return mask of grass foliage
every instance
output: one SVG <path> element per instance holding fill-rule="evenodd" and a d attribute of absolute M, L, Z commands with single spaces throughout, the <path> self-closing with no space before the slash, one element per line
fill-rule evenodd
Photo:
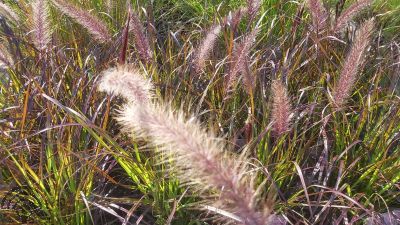
<path fill-rule="evenodd" d="M 400 5 L 396 0 L 356 1 L 329 0 L 286 1 L 272 0 L 223 1 L 171 0 L 143 1 L 101 0 L 37 0 L 9 1 L 0 2 L 0 199 L 0 220 L 6 224 L 213 224 L 236 223 L 249 225 L 274 224 L 271 219 L 278 215 L 291 224 L 362 224 L 367 218 L 400 206 Z"/>

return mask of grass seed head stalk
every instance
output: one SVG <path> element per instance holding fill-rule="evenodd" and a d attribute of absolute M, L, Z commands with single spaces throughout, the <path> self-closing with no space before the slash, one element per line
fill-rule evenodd
<path fill-rule="evenodd" d="M 69 3 L 64 0 L 51 0 L 57 8 L 65 14 L 72 18 L 79 24 L 83 26 L 98 42 L 103 43 L 111 41 L 111 36 L 107 27 L 101 20 L 88 12 L 74 5 Z"/>
<path fill-rule="evenodd" d="M 197 49 L 196 49 L 194 58 L 193 65 L 194 68 L 197 73 L 201 73 L 204 69 L 206 64 L 205 62 L 209 57 L 214 47 L 219 35 L 221 31 L 221 25 L 217 24 L 217 25 L 212 26 L 210 30 L 207 33 L 205 37 L 200 44 Z"/>
<path fill-rule="evenodd" d="M 333 99 L 336 106 L 340 107 L 344 104 L 346 100 L 351 94 L 352 89 L 357 79 L 357 74 L 363 62 L 366 48 L 369 44 L 371 35 L 374 27 L 374 20 L 370 19 L 362 24 L 357 33 L 349 53 L 348 54 L 345 61 L 338 81 L 334 87 L 333 92 Z"/>
<path fill-rule="evenodd" d="M 149 102 L 152 96 L 153 85 L 149 80 L 145 79 L 139 71 L 126 64 L 124 65 L 119 65 L 118 67 L 109 69 L 104 71 L 99 85 L 99 90 L 105 92 L 122 96 L 128 100 L 129 102 L 133 102 L 137 103 L 144 104 Z"/>
<path fill-rule="evenodd" d="M 143 63 L 148 62 L 153 59 L 152 58 L 152 52 L 149 43 L 148 39 L 145 34 L 144 32 L 144 28 L 139 18 L 136 14 L 136 13 L 132 11 L 131 13 L 130 26 L 129 24 L 130 30 L 134 36 L 134 43 L 137 51 Z"/>
<path fill-rule="evenodd" d="M 32 3 L 32 11 L 33 11 L 32 15 L 33 35 L 32 39 L 35 46 L 38 50 L 42 50 L 46 48 L 48 44 L 51 40 L 51 32 L 49 16 L 49 9 L 46 0 L 37 0 Z"/>
<path fill-rule="evenodd" d="M 309 9 L 310 10 L 313 24 L 315 30 L 321 30 L 325 28 L 328 18 L 329 15 L 328 14 L 321 1 L 322 0 L 308 0 L 307 2 L 307 6 Z"/>
<path fill-rule="evenodd" d="M 341 14 L 337 19 L 333 29 L 334 32 L 339 32 L 343 30 L 343 29 L 350 20 L 357 14 L 372 3 L 372 0 L 360 0 L 354 3 Z"/>
<path fill-rule="evenodd" d="M 274 123 L 273 126 L 273 131 L 277 137 L 288 131 L 290 126 L 290 115 L 292 112 L 292 110 L 286 87 L 284 85 L 281 81 L 277 80 L 273 80 L 271 88 L 272 88 L 273 103 L 272 114 L 272 119 Z"/>

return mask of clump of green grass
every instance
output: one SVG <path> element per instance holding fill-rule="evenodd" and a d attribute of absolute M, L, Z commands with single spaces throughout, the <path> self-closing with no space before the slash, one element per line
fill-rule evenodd
<path fill-rule="evenodd" d="M 400 25 L 391 16 L 396 9 L 381 1 L 334 2 L 310 1 L 285 3 L 278 1 L 238 1 L 231 5 L 222 1 L 157 1 L 153 2 L 93 1 L 36 0 L 0 3 L 0 26 L 1 32 L 0 55 L 0 119 L 1 191 L 0 218 L 7 222 L 26 222 L 39 224 L 216 224 L 222 221 L 250 224 L 272 224 L 270 215 L 280 215 L 291 223 L 314 224 L 361 224 L 367 217 L 399 206 L 400 156 L 399 142 L 400 120 L 398 73 L 399 50 L 396 29 Z M 109 93 L 97 92 L 99 87 Z"/>

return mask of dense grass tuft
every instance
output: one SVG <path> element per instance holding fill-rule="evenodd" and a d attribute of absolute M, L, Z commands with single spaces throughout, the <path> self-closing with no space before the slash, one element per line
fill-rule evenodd
<path fill-rule="evenodd" d="M 211 1 L 178 0 L 130 1 L 23 0 L 0 2 L 0 220 L 6 224 L 227 224 L 265 225 L 285 221 L 291 224 L 362 224 L 369 218 L 400 207 L 400 35 L 399 6 L 390 1 L 325 1 L 315 0 L 283 2 L 275 0 Z"/>

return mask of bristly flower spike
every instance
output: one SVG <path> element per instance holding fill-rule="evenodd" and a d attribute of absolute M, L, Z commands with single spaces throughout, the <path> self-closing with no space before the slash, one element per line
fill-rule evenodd
<path fill-rule="evenodd" d="M 363 63 L 366 49 L 369 45 L 370 39 L 374 26 L 374 20 L 370 19 L 362 24 L 357 32 L 353 43 L 344 63 L 339 79 L 333 89 L 333 93 L 332 94 L 335 106 L 340 108 L 351 94 L 352 89 L 357 79 L 357 74 L 360 68 Z"/>

